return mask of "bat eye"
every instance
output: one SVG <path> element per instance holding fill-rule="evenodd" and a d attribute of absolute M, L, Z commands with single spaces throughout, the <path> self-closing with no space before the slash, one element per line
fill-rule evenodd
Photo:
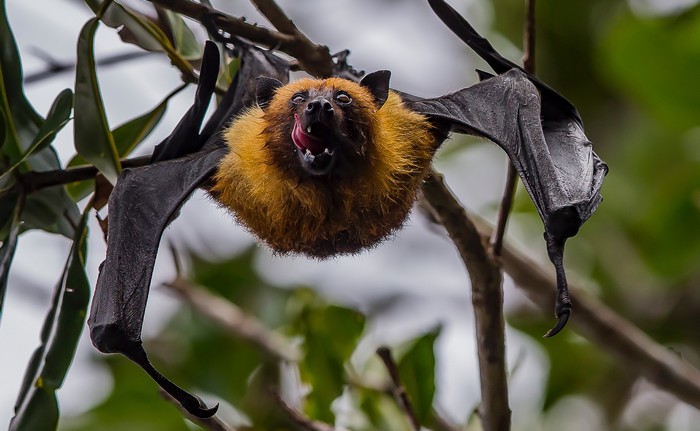
<path fill-rule="evenodd" d="M 299 94 L 295 94 L 292 98 L 292 102 L 296 104 L 298 104 L 304 102 L 306 98 L 305 98 L 303 94 L 297 93 Z"/>
<path fill-rule="evenodd" d="M 346 93 L 342 92 L 338 92 L 335 97 L 336 102 L 340 104 L 346 105 L 352 102 L 352 98 Z"/>

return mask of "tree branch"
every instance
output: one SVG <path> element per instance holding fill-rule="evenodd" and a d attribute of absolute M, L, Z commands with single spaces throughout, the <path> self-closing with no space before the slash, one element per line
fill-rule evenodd
<path fill-rule="evenodd" d="M 671 393 L 688 404 L 700 409 L 700 371 L 684 360 L 671 350 L 657 343 L 641 330 L 594 297 L 587 293 L 575 282 L 570 282 L 571 297 L 576 304 L 576 313 L 572 315 L 571 321 L 574 329 L 583 336 L 606 352 L 617 358 L 626 369 L 631 370 L 646 378 L 658 387 Z M 551 293 L 556 290 L 556 281 L 552 271 L 544 268 L 515 247 L 508 244 L 504 246 L 502 261 L 505 270 L 519 287 L 523 289 L 532 300 L 548 313 L 553 308 L 553 298 Z M 490 235 L 490 229 L 481 221 L 480 232 L 486 236 Z"/>
<path fill-rule="evenodd" d="M 43 70 L 26 75 L 23 80 L 25 84 L 32 84 L 52 77 L 58 74 L 70 71 L 76 67 L 76 63 L 61 62 L 48 56 L 48 55 L 42 52 L 38 56 L 47 63 L 47 68 Z M 107 56 L 96 61 L 97 66 L 102 67 L 114 65 L 154 54 L 153 52 L 147 51 L 135 51 Z"/>
<path fill-rule="evenodd" d="M 280 32 L 286 34 L 304 37 L 293 22 L 286 15 L 282 10 L 275 2 L 274 0 L 251 0 L 251 1 L 261 14 L 266 17 L 275 28 Z"/>
<path fill-rule="evenodd" d="M 481 385 L 481 403 L 479 411 L 485 431 L 506 431 L 510 429 L 511 412 L 509 408 L 505 356 L 505 342 L 503 308 L 502 275 L 497 264 L 489 255 L 480 234 L 461 206 L 444 183 L 442 176 L 433 170 L 423 185 L 423 197 L 434 211 L 435 218 L 444 226 L 455 245 L 468 271 L 472 288 L 472 301 L 474 309 Z"/>
<path fill-rule="evenodd" d="M 315 76 L 326 77 L 331 76 L 334 66 L 333 61 L 327 46 L 314 44 L 300 32 L 273 2 L 260 0 L 255 3 L 274 25 L 282 29 L 293 29 L 292 33 L 287 33 L 272 31 L 266 28 L 251 24 L 241 19 L 220 12 L 203 4 L 187 0 L 149 0 L 153 3 L 173 11 L 187 16 L 204 24 L 209 23 L 213 24 L 218 28 L 233 35 L 249 40 L 254 43 L 283 52 L 297 59 L 301 67 L 309 73 Z"/>
<path fill-rule="evenodd" d="M 389 349 L 385 346 L 381 346 L 375 351 L 382 360 L 390 376 L 392 384 L 391 392 L 399 405 L 406 415 L 414 430 L 419 431 L 421 426 L 407 393 L 401 382 L 397 365 L 393 358 Z"/>
<path fill-rule="evenodd" d="M 171 282 L 163 284 L 174 291 L 182 299 L 198 312 L 220 327 L 227 331 L 232 337 L 244 339 L 252 343 L 271 358 L 276 360 L 293 361 L 299 360 L 300 356 L 299 350 L 280 334 L 265 327 L 260 321 L 244 312 L 234 304 L 229 301 L 193 284 L 184 278 L 179 276 Z"/>
<path fill-rule="evenodd" d="M 71 168 L 46 171 L 30 171 L 20 176 L 20 180 L 22 183 L 26 192 L 30 193 L 44 188 L 68 184 L 75 182 L 82 181 L 94 178 L 99 172 L 95 166 L 82 166 Z M 120 160 L 123 168 L 145 166 L 150 162 L 151 155 Z"/>
<path fill-rule="evenodd" d="M 574 281 L 569 281 L 572 298 L 577 304 L 577 312 L 571 317 L 572 328 L 602 350 L 616 358 L 629 370 L 647 379 L 661 389 L 665 390 L 694 407 L 700 409 L 700 371 L 682 359 L 672 351 L 658 344 L 642 331 L 594 297 L 588 294 Z M 544 312 L 549 313 L 553 306 L 552 292 L 556 291 L 556 281 L 553 270 L 536 262 L 525 253 L 509 243 L 505 243 L 501 259 L 502 266 L 515 282 Z M 471 230 L 471 224 L 475 225 L 484 242 L 492 235 L 494 228 L 486 221 L 473 215 L 469 217 L 444 187 L 430 187 L 430 201 L 445 201 L 452 207 L 448 209 L 438 205 L 433 207 L 440 217 L 438 220 L 450 225 L 458 226 L 464 224 L 466 230 Z M 465 246 L 463 242 L 453 240 L 459 249 Z"/>
<path fill-rule="evenodd" d="M 490 243 L 491 253 L 495 256 L 500 256 L 507 223 L 512 207 L 518 179 L 517 172 L 512 163 L 508 160 L 507 176 L 501 201 L 499 206 L 496 227 L 490 239 Z M 535 0 L 526 0 L 527 4 L 527 13 L 524 37 L 524 56 L 523 61 L 524 69 L 534 75 L 535 71 L 535 21 L 536 17 L 535 12 Z"/>
<path fill-rule="evenodd" d="M 334 427 L 325 423 L 313 420 L 307 417 L 302 413 L 288 404 L 275 392 L 274 396 L 277 402 L 283 411 L 294 424 L 296 426 L 300 429 L 307 431 L 336 431 Z"/>
<path fill-rule="evenodd" d="M 236 429 L 229 426 L 215 416 L 208 418 L 201 418 L 191 414 L 174 398 L 163 389 L 159 387 L 159 394 L 166 400 L 175 406 L 187 419 L 203 428 L 203 429 L 211 431 L 236 431 Z"/>

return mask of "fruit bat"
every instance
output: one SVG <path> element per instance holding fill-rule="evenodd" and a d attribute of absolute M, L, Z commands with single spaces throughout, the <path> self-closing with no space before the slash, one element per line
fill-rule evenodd
<path fill-rule="evenodd" d="M 102 263 L 88 322 L 93 343 L 103 353 L 121 353 L 140 366 L 190 413 L 201 418 L 213 415 L 218 407 L 208 408 L 198 398 L 168 380 L 152 366 L 142 345 L 141 332 L 152 273 L 162 232 L 196 188 L 204 188 L 244 226 L 278 253 L 300 253 L 317 258 L 359 252 L 377 244 L 403 225 L 434 154 L 451 132 L 482 136 L 496 143 L 508 154 L 543 221 L 548 252 L 557 272 L 556 325 L 546 336 L 557 334 L 566 323 L 571 307 L 562 260 L 564 244 L 594 212 L 601 200 L 599 190 L 608 168 L 593 151 L 575 107 L 555 91 L 502 56 L 444 1 L 428 0 L 437 15 L 493 68 L 497 75 L 479 71 L 480 83 L 445 96 L 425 99 L 389 89 L 389 71 L 374 72 L 362 78 L 339 57 L 335 76 L 324 80 L 306 79 L 288 84 L 289 63 L 268 51 L 237 41 L 242 66 L 214 113 L 202 128 L 205 112 L 213 93 L 219 65 L 218 49 L 211 41 L 206 44 L 195 102 L 169 136 L 155 148 L 150 165 L 123 170 L 109 200 L 109 227 L 106 260 Z"/>

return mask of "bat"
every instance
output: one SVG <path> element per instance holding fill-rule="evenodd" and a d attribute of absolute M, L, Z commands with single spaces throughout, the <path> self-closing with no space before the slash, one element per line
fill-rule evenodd
<path fill-rule="evenodd" d="M 319 258 L 361 252 L 383 241 L 403 225 L 435 152 L 452 131 L 485 137 L 500 146 L 510 157 L 543 221 L 548 252 L 557 274 L 556 326 L 545 335 L 553 336 L 565 326 L 572 309 L 562 262 L 565 240 L 574 235 L 602 201 L 599 191 L 608 168 L 593 151 L 575 107 L 555 91 L 502 56 L 444 1 L 429 0 L 430 5 L 446 25 L 487 61 L 498 75 L 479 72 L 480 83 L 441 97 L 425 99 L 389 89 L 390 72 L 378 71 L 362 77 L 346 65 L 344 55 L 338 58 L 337 76 L 323 80 L 305 79 L 288 84 L 289 64 L 272 53 L 240 42 L 241 68 L 214 113 L 202 128 L 204 114 L 215 85 L 219 61 L 216 45 L 207 42 L 194 104 L 168 138 L 156 147 L 149 166 L 123 170 L 109 201 L 109 227 L 106 259 L 101 266 L 89 319 L 92 342 L 102 352 L 123 354 L 142 368 L 192 415 L 207 418 L 216 412 L 153 368 L 142 345 L 141 332 L 152 272 L 162 232 L 194 190 L 203 187 L 243 225 L 275 251 Z"/>

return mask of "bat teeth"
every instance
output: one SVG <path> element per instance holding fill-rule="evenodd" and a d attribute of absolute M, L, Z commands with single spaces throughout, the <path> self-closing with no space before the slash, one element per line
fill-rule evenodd
<path fill-rule="evenodd" d="M 306 130 L 307 132 L 307 133 L 311 134 L 311 126 L 308 126 Z"/>
<path fill-rule="evenodd" d="M 307 156 L 311 156 L 312 155 L 311 151 L 307 148 L 305 152 L 306 157 Z"/>
<path fill-rule="evenodd" d="M 325 148 L 324 151 L 325 154 L 332 155 L 333 153 L 334 152 L 329 149 L 330 148 Z"/>

